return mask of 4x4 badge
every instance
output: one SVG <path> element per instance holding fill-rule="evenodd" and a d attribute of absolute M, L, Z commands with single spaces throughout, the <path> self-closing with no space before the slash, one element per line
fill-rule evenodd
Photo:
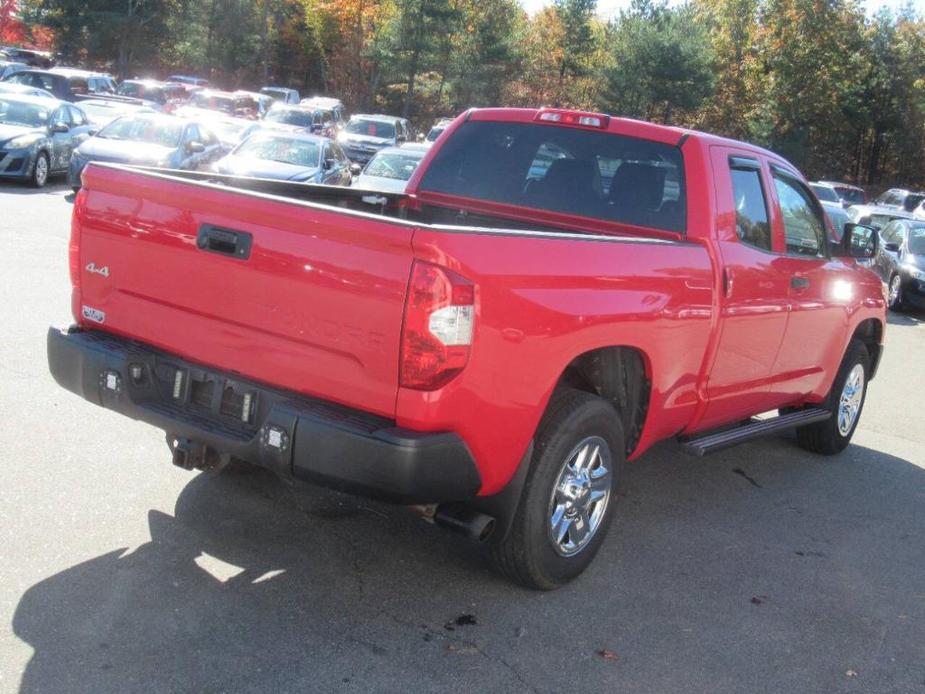
<path fill-rule="evenodd" d="M 110 275 L 108 266 L 98 267 L 92 262 L 91 262 L 85 266 L 85 270 L 90 273 L 98 274 L 104 277 L 108 277 Z"/>

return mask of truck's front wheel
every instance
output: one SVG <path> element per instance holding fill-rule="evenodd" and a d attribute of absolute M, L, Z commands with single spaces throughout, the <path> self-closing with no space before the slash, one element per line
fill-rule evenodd
<path fill-rule="evenodd" d="M 855 340 L 850 343 L 831 390 L 823 406 L 832 412 L 832 416 L 827 420 L 799 428 L 796 432 L 799 445 L 806 450 L 825 455 L 836 454 L 848 446 L 859 421 L 865 400 L 870 363 L 869 353 L 862 342 Z"/>
<path fill-rule="evenodd" d="M 623 433 L 619 417 L 611 404 L 601 398 L 588 393 L 571 389 L 560 389 L 554 394 L 537 432 L 532 463 L 511 530 L 493 549 L 493 559 L 502 573 L 512 580 L 530 588 L 547 590 L 559 587 L 577 576 L 590 564 L 603 541 L 613 514 L 625 461 Z"/>

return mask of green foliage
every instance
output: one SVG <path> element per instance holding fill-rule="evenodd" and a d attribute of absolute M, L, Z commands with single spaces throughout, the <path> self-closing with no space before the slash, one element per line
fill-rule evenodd
<path fill-rule="evenodd" d="M 633 117 L 670 123 L 677 111 L 692 113 L 712 94 L 715 80 L 713 52 L 705 26 L 701 23 L 692 7 L 669 8 L 665 1 L 633 0 L 631 8 L 620 15 L 610 26 L 606 36 L 611 62 L 605 73 L 607 88 L 604 98 L 606 106 L 612 111 Z"/>
<path fill-rule="evenodd" d="M 225 87 L 256 86 L 271 82 L 341 97 L 351 109 L 384 110 L 411 116 L 423 128 L 435 117 L 453 114 L 473 105 L 550 105 L 597 110 L 702 129 L 762 144 L 783 154 L 813 177 L 845 178 L 880 186 L 898 183 L 925 186 L 925 21 L 912 10 L 866 16 L 859 0 L 688 0 L 686 5 L 667 0 L 638 0 L 609 23 L 596 16 L 596 0 L 547 0 L 546 7 L 530 17 L 517 0 L 17 0 L 29 37 L 54 35 L 55 47 L 66 59 L 116 71 L 123 77 L 184 71 L 198 73 Z"/>

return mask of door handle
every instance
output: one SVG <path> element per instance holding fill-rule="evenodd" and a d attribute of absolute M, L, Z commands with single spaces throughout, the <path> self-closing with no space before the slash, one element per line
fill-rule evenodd
<path fill-rule="evenodd" d="M 805 289 L 809 287 L 810 282 L 808 278 L 804 277 L 792 277 L 790 284 L 793 289 Z"/>
<path fill-rule="evenodd" d="M 197 247 L 202 250 L 241 259 L 248 259 L 250 254 L 252 242 L 252 234 L 244 232 L 221 228 L 204 223 L 199 230 L 197 238 Z"/>

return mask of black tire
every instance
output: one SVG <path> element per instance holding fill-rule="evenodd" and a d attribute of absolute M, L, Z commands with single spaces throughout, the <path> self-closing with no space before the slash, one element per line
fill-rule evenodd
<path fill-rule="evenodd" d="M 50 174 L 50 164 L 48 155 L 44 152 L 39 152 L 30 177 L 30 183 L 33 187 L 38 188 L 44 187 Z"/>
<path fill-rule="evenodd" d="M 888 308 L 892 311 L 901 311 L 903 307 L 902 277 L 897 273 L 891 276 L 888 286 L 888 297 L 889 295 Z M 895 294 L 893 294 L 894 286 L 896 283 Z"/>
<path fill-rule="evenodd" d="M 604 539 L 613 516 L 617 495 L 622 488 L 622 478 L 625 461 L 624 435 L 618 414 L 610 403 L 601 398 L 585 392 L 563 388 L 555 392 L 537 430 L 532 461 L 511 529 L 505 537 L 492 546 L 492 560 L 500 572 L 512 581 L 533 589 L 548 590 L 558 588 L 581 574 L 593 560 Z M 555 547 L 550 528 L 550 512 L 553 507 L 553 492 L 568 461 L 574 460 L 580 444 L 592 438 L 597 446 L 599 438 L 608 450 L 601 446 L 600 466 L 609 460 L 610 480 L 609 493 L 599 521 L 584 544 L 570 556 L 563 556 Z M 581 529 L 584 522 L 572 523 Z"/>
<path fill-rule="evenodd" d="M 854 339 L 849 345 L 830 392 L 822 406 L 832 412 L 832 416 L 827 420 L 797 428 L 796 433 L 799 445 L 807 451 L 825 455 L 833 455 L 839 453 L 848 446 L 862 414 L 866 396 L 870 364 L 869 354 L 863 343 Z M 862 392 L 859 407 L 849 429 L 844 434 L 839 427 L 839 404 L 847 379 L 858 364 L 863 368 Z"/>

